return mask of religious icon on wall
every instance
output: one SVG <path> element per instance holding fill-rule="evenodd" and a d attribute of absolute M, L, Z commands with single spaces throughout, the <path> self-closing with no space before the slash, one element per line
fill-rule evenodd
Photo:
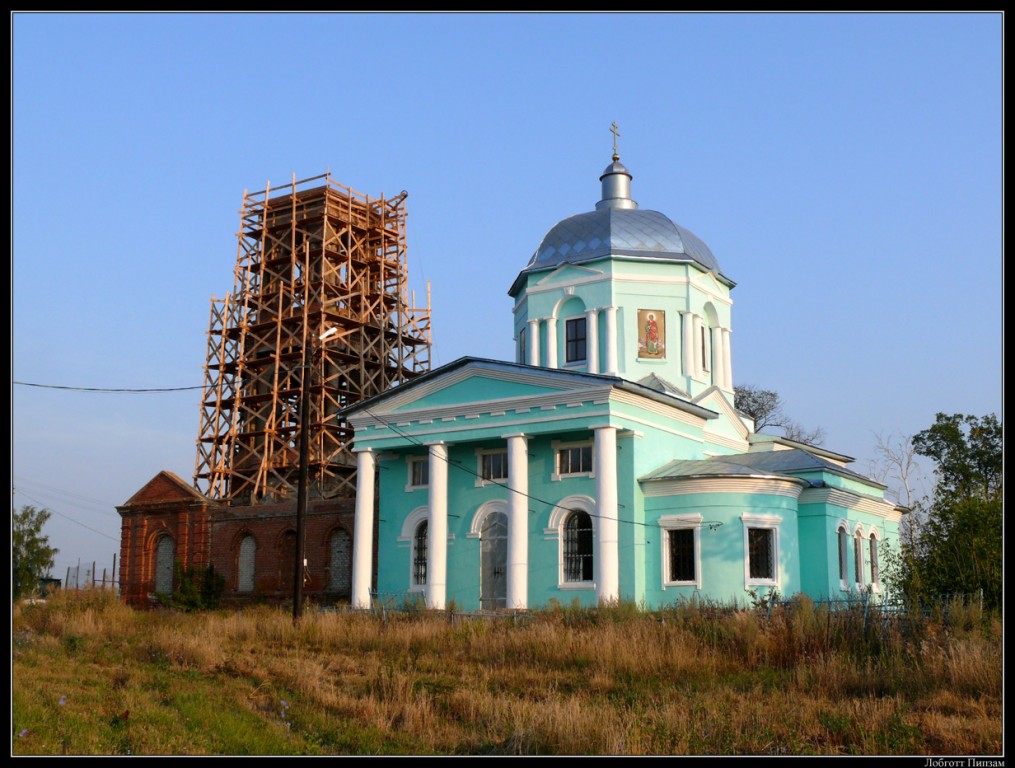
<path fill-rule="evenodd" d="M 639 349 L 638 354 L 639 358 L 658 359 L 665 359 L 665 312 L 660 310 L 638 310 L 638 329 Z"/>

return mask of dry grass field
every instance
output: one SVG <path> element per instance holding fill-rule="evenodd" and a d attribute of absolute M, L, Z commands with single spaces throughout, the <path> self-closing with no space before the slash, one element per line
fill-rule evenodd
<path fill-rule="evenodd" d="M 262 606 L 231 612 L 134 611 L 103 591 L 67 592 L 42 603 L 16 605 L 12 613 L 12 754 L 17 755 L 833 755 L 997 755 L 1003 751 L 1002 625 L 1000 619 L 963 606 L 916 620 L 875 620 L 858 609 L 832 610 L 801 599 L 765 613 L 688 604 L 648 614 L 627 603 L 596 610 L 559 606 L 518 617 L 481 618 L 417 611 L 374 614 L 309 608 L 296 626 L 286 608 Z"/>

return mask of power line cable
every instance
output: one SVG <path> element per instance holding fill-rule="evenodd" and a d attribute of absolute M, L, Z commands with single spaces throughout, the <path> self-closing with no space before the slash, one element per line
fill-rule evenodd
<path fill-rule="evenodd" d="M 152 388 L 112 388 L 86 387 L 55 385 L 18 381 L 14 380 L 12 384 L 23 386 L 71 391 L 114 393 L 143 393 L 166 392 L 187 391 L 203 389 L 204 386 Z"/>
<path fill-rule="evenodd" d="M 119 504 L 90 497 L 65 489 L 43 483 L 18 475 L 13 475 L 12 477 L 17 491 L 26 484 L 35 488 L 37 492 L 60 497 L 63 503 L 69 503 L 83 509 L 90 507 L 99 508 L 106 513 Z"/>
<path fill-rule="evenodd" d="M 21 490 L 16 490 L 15 492 L 34 502 L 51 513 L 63 518 L 99 535 L 119 543 L 120 539 L 86 525 L 56 510 L 52 509 L 46 504 Z"/>

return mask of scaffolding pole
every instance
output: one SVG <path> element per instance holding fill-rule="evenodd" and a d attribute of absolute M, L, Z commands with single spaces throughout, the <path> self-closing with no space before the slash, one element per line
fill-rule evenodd
<path fill-rule="evenodd" d="M 328 174 L 243 195 L 233 292 L 222 300 L 212 298 L 194 486 L 210 498 L 232 504 L 277 503 L 297 493 L 303 353 L 308 343 L 330 329 L 336 329 L 314 357 L 307 385 L 309 400 L 309 486 L 315 497 L 353 496 L 355 491 L 355 458 L 351 452 L 352 430 L 338 411 L 429 371 L 431 338 L 429 288 L 426 307 L 416 307 L 407 286 L 404 192 L 392 198 L 373 199 L 338 184 Z"/>

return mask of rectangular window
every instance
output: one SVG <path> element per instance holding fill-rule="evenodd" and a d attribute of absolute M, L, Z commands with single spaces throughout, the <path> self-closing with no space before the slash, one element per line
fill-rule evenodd
<path fill-rule="evenodd" d="M 668 530 L 669 560 L 669 582 L 696 582 L 695 566 L 694 529 L 691 528 Z"/>
<path fill-rule="evenodd" d="M 558 450 L 558 475 L 565 475 L 588 474 L 592 472 L 592 462 L 593 454 L 591 445 L 583 445 L 564 448 Z"/>
<path fill-rule="evenodd" d="M 508 476 L 508 461 L 507 450 L 500 451 L 480 453 L 480 475 L 482 480 L 489 481 L 507 480 Z"/>
<path fill-rule="evenodd" d="M 764 528 L 749 528 L 748 533 L 749 561 L 749 573 L 750 579 L 767 580 L 775 580 L 774 547 L 775 530 Z"/>
<path fill-rule="evenodd" d="M 418 488 L 427 487 L 429 483 L 429 457 L 418 457 L 409 459 L 409 488 Z"/>
<path fill-rule="evenodd" d="M 528 364 L 526 342 L 526 329 L 522 328 L 519 332 L 518 340 L 519 358 L 518 362 L 522 364 Z"/>
<path fill-rule="evenodd" d="M 565 326 L 566 333 L 565 358 L 567 363 L 584 362 L 587 357 L 587 333 L 586 318 L 582 317 L 566 320 Z"/>
<path fill-rule="evenodd" d="M 701 326 L 700 330 L 701 334 L 701 363 L 703 371 L 709 371 L 709 366 L 707 340 L 707 336 L 708 332 L 706 326 Z"/>

